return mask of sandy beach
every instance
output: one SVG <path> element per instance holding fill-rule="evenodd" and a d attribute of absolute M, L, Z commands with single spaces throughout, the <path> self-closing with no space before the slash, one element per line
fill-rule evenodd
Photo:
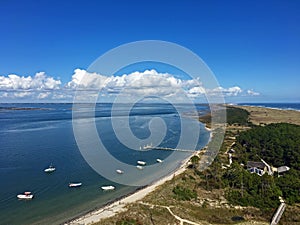
<path fill-rule="evenodd" d="M 250 114 L 250 118 L 249 116 L 250 122 L 251 122 L 256 125 L 266 124 L 275 123 L 291 123 L 295 124 L 300 125 L 300 111 L 292 110 L 273 109 L 264 107 L 252 106 L 233 105 L 232 107 L 241 108 L 247 110 Z"/>
<path fill-rule="evenodd" d="M 82 216 L 67 223 L 64 224 L 67 225 L 85 225 L 92 224 L 96 222 L 98 222 L 102 219 L 111 217 L 120 212 L 125 211 L 126 211 L 126 207 L 128 204 L 136 202 L 142 199 L 147 195 L 152 192 L 159 186 L 170 180 L 175 176 L 179 175 L 185 171 L 190 158 L 189 156 L 187 159 L 183 160 L 179 168 L 173 172 L 165 177 L 164 177 L 144 188 L 137 191 L 130 195 L 116 201 L 101 208 Z M 195 153 L 190 157 L 199 153 L 199 151 L 195 151 Z"/>

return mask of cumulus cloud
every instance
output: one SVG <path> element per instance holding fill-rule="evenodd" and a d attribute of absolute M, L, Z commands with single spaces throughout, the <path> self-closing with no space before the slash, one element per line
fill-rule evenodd
<path fill-rule="evenodd" d="M 82 69 L 75 69 L 70 81 L 64 84 L 59 80 L 47 75 L 43 72 L 36 73 L 34 76 L 20 76 L 13 74 L 6 76 L 0 76 L 0 99 L 11 98 L 28 98 L 40 100 L 65 100 L 72 101 L 76 90 L 86 94 L 87 98 L 98 96 L 107 96 L 109 97 L 118 95 L 121 91 L 128 96 L 133 95 L 154 96 L 161 97 L 176 97 L 184 92 L 189 98 L 195 98 L 204 97 L 206 94 L 211 95 L 222 95 L 230 97 L 240 96 L 244 95 L 253 96 L 260 94 L 252 90 L 243 91 L 239 86 L 235 86 L 226 88 L 222 87 L 218 87 L 214 89 L 206 89 L 199 79 L 194 79 L 186 80 L 178 78 L 171 74 L 167 73 L 160 73 L 155 70 L 146 70 L 143 72 L 135 72 L 128 74 L 124 74 L 120 76 L 107 76 L 96 73 L 88 72 Z"/>
<path fill-rule="evenodd" d="M 66 87 L 74 89 L 95 90 L 105 90 L 114 92 L 119 89 L 124 89 L 122 88 L 130 89 L 134 91 L 142 88 L 145 89 L 149 88 L 149 89 L 162 87 L 173 88 L 180 88 L 182 85 L 182 81 L 169 74 L 165 73 L 159 73 L 154 70 L 147 70 L 143 72 L 134 72 L 129 74 L 125 74 L 121 76 L 105 76 L 100 74 L 94 73 L 90 73 L 84 70 L 76 69 L 73 76 L 71 81 L 67 83 Z"/>
<path fill-rule="evenodd" d="M 218 87 L 212 90 L 208 90 L 209 93 L 212 94 L 216 95 L 219 94 L 223 94 L 225 96 L 236 96 L 243 92 L 243 91 L 240 87 L 236 86 L 228 88 Z"/>
<path fill-rule="evenodd" d="M 40 73 L 36 73 L 34 77 L 29 76 L 25 77 L 26 76 L 20 76 L 13 74 L 8 75 L 7 77 L 3 76 L 0 76 L 0 90 L 55 90 L 60 88 L 61 82 L 60 80 L 56 80 L 52 77 L 47 76 L 44 72 L 38 72 Z"/>
<path fill-rule="evenodd" d="M 261 94 L 252 90 L 247 90 L 247 94 L 251 96 L 257 96 Z"/>
<path fill-rule="evenodd" d="M 194 98 L 205 94 L 206 92 L 204 88 L 200 86 L 194 86 L 196 87 L 191 87 L 187 92 L 189 97 Z"/>
<path fill-rule="evenodd" d="M 37 97 L 39 98 L 37 99 L 44 99 L 50 96 L 51 92 L 43 92 L 39 93 Z"/>
<path fill-rule="evenodd" d="M 22 98 L 30 96 L 34 93 L 31 92 L 15 92 L 13 95 L 18 98 Z"/>

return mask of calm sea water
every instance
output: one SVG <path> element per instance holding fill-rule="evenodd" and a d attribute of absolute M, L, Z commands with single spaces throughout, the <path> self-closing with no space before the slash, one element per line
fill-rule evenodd
<path fill-rule="evenodd" d="M 115 199 L 134 191 L 137 187 L 128 186 L 112 183 L 94 171 L 86 162 L 81 155 L 74 137 L 72 125 L 72 104 L 0 104 L 0 177 L 1 181 L 0 190 L 0 224 L 16 225 L 21 224 L 60 224 L 67 220 L 101 206 Z M 146 138 L 149 134 L 148 123 L 151 118 L 158 116 L 164 120 L 168 129 L 166 136 L 162 142 L 161 147 L 175 147 L 179 140 L 180 132 L 180 123 L 178 114 L 172 105 L 164 104 L 138 104 L 130 111 L 130 126 L 134 134 L 139 138 Z M 166 151 L 154 151 L 140 152 L 129 149 L 121 144 L 115 135 L 110 122 L 111 104 L 98 104 L 96 108 L 95 116 L 97 129 L 107 149 L 118 159 L 133 165 L 142 157 L 150 164 L 155 164 L 156 158 L 166 159 L 171 153 Z M 146 174 L 150 177 L 158 177 L 162 174 L 170 172 L 176 168 L 183 159 L 187 157 L 190 153 L 176 152 L 175 161 L 166 163 L 163 168 L 163 173 L 159 167 L 154 174 Z M 201 133 L 196 149 L 201 149 L 209 141 L 209 131 L 208 133 L 201 124 Z M 30 201 L 23 201 L 17 200 L 16 195 L 25 191 L 32 191 L 36 197 Z M 117 190 L 110 192 L 104 192 L 99 189 L 103 184 L 113 184 Z M 67 186 L 69 182 L 83 182 L 83 187 L 76 189 L 71 189 Z M 42 171 L 52 163 L 57 168 L 53 174 L 46 174 Z M 183 111 L 189 112 L 190 106 L 180 105 Z M 203 111 L 207 110 L 207 106 L 199 105 L 198 110 Z M 125 116 L 121 106 L 118 116 Z M 186 118 L 192 124 L 199 123 L 195 120 Z M 36 110 L 24 110 L 23 108 L 33 108 Z M 18 110 L 12 110 L 15 106 Z"/>

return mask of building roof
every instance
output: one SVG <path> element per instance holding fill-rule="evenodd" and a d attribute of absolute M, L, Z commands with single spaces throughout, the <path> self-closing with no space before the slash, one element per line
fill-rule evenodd
<path fill-rule="evenodd" d="M 247 167 L 250 168 L 255 168 L 253 167 L 263 169 L 267 166 L 262 162 L 260 162 L 248 161 L 247 163 Z"/>
<path fill-rule="evenodd" d="M 290 170 L 290 168 L 286 166 L 280 166 L 282 167 L 278 167 L 277 170 L 278 173 L 285 172 L 289 170 Z"/>

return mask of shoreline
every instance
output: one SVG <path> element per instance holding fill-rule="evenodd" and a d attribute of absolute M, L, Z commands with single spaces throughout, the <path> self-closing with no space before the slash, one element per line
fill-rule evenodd
<path fill-rule="evenodd" d="M 134 192 L 125 196 L 120 198 L 98 209 L 84 215 L 65 224 L 72 225 L 86 224 L 91 224 L 99 222 L 103 219 L 111 217 L 121 212 L 127 211 L 127 205 L 137 202 L 141 201 L 144 197 L 154 191 L 158 187 L 162 185 L 166 182 L 170 180 L 174 177 L 182 173 L 187 170 L 187 166 L 190 159 L 193 155 L 198 155 L 200 151 L 196 151 L 191 155 L 182 161 L 175 170 L 169 174 L 138 190 L 138 189 Z M 269 108 L 260 106 L 236 105 L 227 105 L 225 106 L 240 108 L 247 110 L 250 113 L 254 113 L 257 108 L 264 111 L 269 109 L 276 113 L 269 115 L 269 111 L 267 117 L 271 117 L 275 115 L 280 111 L 284 112 L 287 111 L 292 112 L 290 111 L 298 112 L 300 116 L 300 112 L 296 110 L 274 109 Z M 210 137 L 206 145 L 201 150 L 205 149 L 210 142 L 214 134 L 212 129 L 207 127 L 205 122 L 204 124 L 206 130 L 210 131 Z M 269 119 L 269 123 L 283 122 L 281 121 L 277 121 L 278 117 Z M 260 117 L 255 119 L 260 119 Z M 285 120 L 285 118 L 282 119 Z"/>
<path fill-rule="evenodd" d="M 188 163 L 191 157 L 198 154 L 201 150 L 196 151 L 192 155 L 181 161 L 177 169 L 172 172 L 164 177 L 161 178 L 146 186 L 139 188 L 135 191 L 106 204 L 102 207 L 98 208 L 76 218 L 70 220 L 62 224 L 65 225 L 73 225 L 92 224 L 100 221 L 103 219 L 111 217 L 115 215 L 120 212 L 127 211 L 126 206 L 129 204 L 134 203 L 141 200 L 147 195 L 166 182 L 173 179 L 173 177 L 177 176 L 183 173 L 187 168 Z"/>
<path fill-rule="evenodd" d="M 120 197 L 107 203 L 101 207 L 96 209 L 92 209 L 92 210 L 84 214 L 69 220 L 63 223 L 65 225 L 81 225 L 85 224 L 86 225 L 95 223 L 99 222 L 103 219 L 111 217 L 115 215 L 120 212 L 126 211 L 126 205 L 137 202 L 143 199 L 147 195 L 154 191 L 158 187 L 162 185 L 166 182 L 183 173 L 187 168 L 189 162 L 192 156 L 197 155 L 202 152 L 204 152 L 208 145 L 211 141 L 213 137 L 213 130 L 205 123 L 198 121 L 204 124 L 204 129 L 211 133 L 210 134 L 208 141 L 205 146 L 201 149 L 196 151 L 185 159 L 184 158 L 174 171 L 163 177 L 162 177 L 146 186 L 137 188 L 136 190 L 126 195 Z"/>

